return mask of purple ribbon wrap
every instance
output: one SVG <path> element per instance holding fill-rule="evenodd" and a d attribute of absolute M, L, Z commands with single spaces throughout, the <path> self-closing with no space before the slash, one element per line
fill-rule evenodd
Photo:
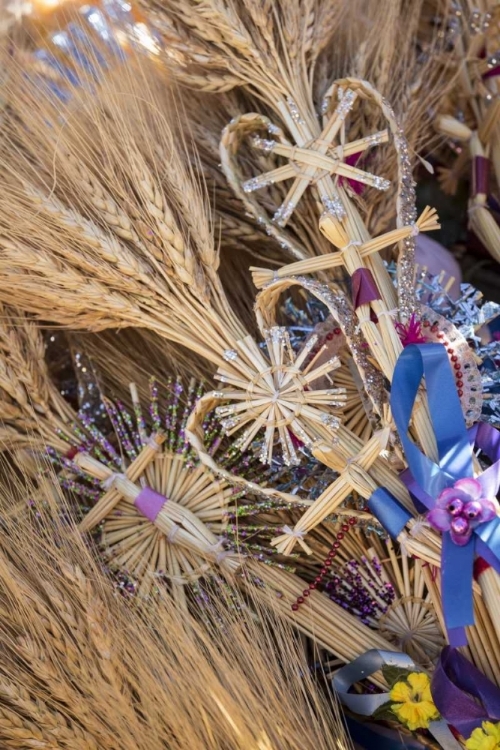
<path fill-rule="evenodd" d="M 141 490 L 134 503 L 135 507 L 150 521 L 154 523 L 162 508 L 168 500 L 167 498 L 148 487 L 146 487 Z"/>
<path fill-rule="evenodd" d="M 351 278 L 353 305 L 355 309 L 359 308 L 361 305 L 368 304 L 373 301 L 382 299 L 372 274 L 370 270 L 365 268 L 358 268 L 353 274 Z"/>
<path fill-rule="evenodd" d="M 477 156 L 473 158 L 472 177 L 472 197 L 482 194 L 487 195 L 489 183 L 490 161 L 485 157 Z"/>
<path fill-rule="evenodd" d="M 443 718 L 465 738 L 469 738 L 474 729 L 480 728 L 484 721 L 500 722 L 500 689 L 487 678 L 459 652 L 448 646 L 441 653 L 440 659 L 432 678 L 431 690 L 434 702 Z"/>

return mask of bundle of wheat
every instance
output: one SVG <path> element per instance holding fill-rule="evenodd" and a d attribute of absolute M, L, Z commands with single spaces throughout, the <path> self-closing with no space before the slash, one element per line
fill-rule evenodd
<path fill-rule="evenodd" d="M 160 599 L 153 611 L 131 609 L 96 566 L 86 545 L 80 540 L 72 526 L 62 522 L 49 497 L 39 507 L 35 527 L 29 518 L 6 522 L 0 545 L 0 634 L 3 652 L 0 676 L 1 703 L 0 738 L 3 747 L 21 748 L 34 747 L 79 749 L 196 748 L 326 748 L 345 750 L 351 746 L 341 723 L 334 700 L 325 696 L 310 674 L 301 644 L 281 621 L 259 609 L 258 618 L 237 594 L 213 589 L 198 604 L 203 623 L 178 612 L 169 598 Z M 11 491 L 3 484 L 2 495 Z"/>
<path fill-rule="evenodd" d="M 219 353 L 236 333 L 239 338 L 244 330 L 229 307 L 217 273 L 218 259 L 205 210 L 200 214 L 201 194 L 177 148 L 164 116 L 170 103 L 161 72 L 157 68 L 146 84 L 148 62 L 142 60 L 134 73 L 128 68 L 126 83 L 119 70 L 96 91 L 76 85 L 63 117 L 59 102 L 37 81 L 21 80 L 12 108 L 16 111 L 6 128 L 2 143 L 6 186 L 2 206 L 3 225 L 2 256 L 9 278 L 2 297 L 13 299 L 41 316 L 68 325 L 96 330 L 126 326 L 147 327 L 217 364 L 223 361 Z M 57 173 L 57 188 L 52 187 L 54 165 Z"/>

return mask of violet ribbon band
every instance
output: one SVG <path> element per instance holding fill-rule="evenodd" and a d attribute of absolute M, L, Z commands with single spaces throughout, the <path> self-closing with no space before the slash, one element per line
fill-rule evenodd
<path fill-rule="evenodd" d="M 372 716 L 376 710 L 389 702 L 390 693 L 368 694 L 356 694 L 348 692 L 356 683 L 369 677 L 380 670 L 384 666 L 391 666 L 410 671 L 420 671 L 408 655 L 400 652 L 393 652 L 373 649 L 366 652 L 343 667 L 333 676 L 332 685 L 342 703 L 355 713 L 364 716 Z M 446 721 L 440 719 L 429 724 L 429 731 L 439 743 L 444 750 L 459 750 L 460 746 L 451 733 Z"/>
<path fill-rule="evenodd" d="M 405 480 L 411 494 L 426 511 L 442 510 L 436 503 L 441 493 L 458 482 L 473 478 L 471 438 L 481 445 L 495 463 L 474 480 L 473 485 L 479 487 L 485 497 L 493 499 L 497 493 L 500 479 L 500 436 L 492 427 L 479 425 L 472 436 L 467 431 L 446 350 L 441 344 L 410 344 L 401 354 L 395 367 L 391 393 L 391 409 L 408 464 Z M 465 627 L 474 624 L 472 585 L 474 558 L 476 552 L 500 573 L 500 519 L 496 516 L 489 520 L 479 523 L 458 543 L 451 530 L 443 530 L 441 561 L 443 611 L 449 641 L 452 646 L 466 645 Z M 425 375 L 429 411 L 438 449 L 439 464 L 424 455 L 408 435 L 408 428 L 421 380 Z M 391 534 L 401 530 L 403 517 L 401 507 L 389 492 L 377 490 L 368 504 Z"/>
<path fill-rule="evenodd" d="M 460 653 L 451 647 L 445 647 L 441 653 L 440 659 L 432 678 L 431 689 L 434 702 L 440 713 L 446 721 L 466 738 L 470 737 L 473 730 L 480 727 L 484 721 L 500 722 L 500 689 L 486 677 Z"/>
<path fill-rule="evenodd" d="M 487 195 L 488 193 L 489 183 L 490 161 L 485 157 L 479 156 L 475 156 L 473 160 L 472 175 L 472 198 L 480 194 Z"/>
<path fill-rule="evenodd" d="M 380 293 L 370 270 L 365 268 L 357 268 L 354 272 L 351 278 L 351 284 L 353 303 L 355 310 L 362 305 L 367 304 L 375 300 L 381 300 Z"/>
<path fill-rule="evenodd" d="M 168 502 L 168 498 L 156 492 L 148 487 L 144 487 L 134 501 L 135 507 L 150 521 L 154 523 L 164 505 Z"/>
<path fill-rule="evenodd" d="M 486 71 L 482 76 L 483 80 L 490 78 L 495 77 L 500 75 L 500 66 L 496 66 Z"/>

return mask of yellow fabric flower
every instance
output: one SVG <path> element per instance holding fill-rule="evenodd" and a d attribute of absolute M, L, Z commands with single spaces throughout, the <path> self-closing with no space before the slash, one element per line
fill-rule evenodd
<path fill-rule="evenodd" d="M 473 731 L 471 736 L 465 743 L 466 750 L 500 750 L 500 723 L 493 724 L 492 722 L 483 722 L 482 728 L 477 728 Z"/>
<path fill-rule="evenodd" d="M 440 717 L 439 713 L 433 702 L 430 687 L 430 679 L 425 673 L 410 673 L 406 681 L 400 681 L 395 684 L 390 692 L 390 699 L 394 702 L 391 708 L 401 722 L 413 731 L 417 729 L 428 728 L 430 722 Z"/>

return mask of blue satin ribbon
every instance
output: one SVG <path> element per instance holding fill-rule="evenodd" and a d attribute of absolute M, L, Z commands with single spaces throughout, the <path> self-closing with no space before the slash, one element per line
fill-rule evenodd
<path fill-rule="evenodd" d="M 440 492 L 462 478 L 474 476 L 471 441 L 476 442 L 495 463 L 476 479 L 481 485 L 485 497 L 495 498 L 500 480 L 500 433 L 489 426 L 481 424 L 468 431 L 464 421 L 460 402 L 446 351 L 442 344 L 410 344 L 402 352 L 395 367 L 391 393 L 391 409 L 408 464 L 405 481 L 419 511 L 432 509 Z M 441 563 L 443 612 L 449 641 L 452 646 L 466 645 L 465 627 L 474 624 L 472 585 L 474 557 L 479 554 L 500 573 L 500 519 L 496 518 L 477 527 L 467 545 L 460 547 L 453 543 L 449 532 L 443 533 Z M 439 460 L 437 464 L 423 454 L 407 433 L 420 383 L 425 376 L 430 417 L 436 439 Z M 367 504 L 391 536 L 397 537 L 410 516 L 386 489 L 378 489 Z"/>
<path fill-rule="evenodd" d="M 378 488 L 371 496 L 367 504 L 371 512 L 379 521 L 392 538 L 396 539 L 412 517 L 412 514 L 404 508 L 394 496 L 384 488 Z"/>

